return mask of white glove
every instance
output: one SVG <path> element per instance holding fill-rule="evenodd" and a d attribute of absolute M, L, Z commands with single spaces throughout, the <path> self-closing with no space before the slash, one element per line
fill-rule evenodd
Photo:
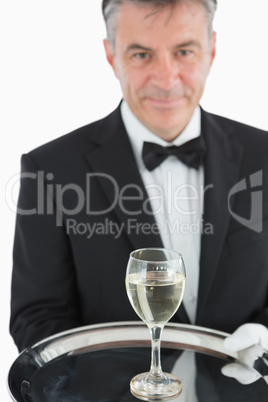
<path fill-rule="evenodd" d="M 224 343 L 224 347 L 231 352 L 237 352 L 238 359 L 247 365 L 243 365 L 235 362 L 226 365 L 221 370 L 224 375 L 235 379 L 242 384 L 249 384 L 258 380 L 261 376 L 257 371 L 253 369 L 255 360 L 257 360 L 268 348 L 268 329 L 264 326 L 260 324 L 244 324 L 237 329 L 234 333 L 225 339 Z"/>
<path fill-rule="evenodd" d="M 254 345 L 259 345 L 268 351 L 268 329 L 264 325 L 258 324 L 244 324 L 237 329 L 233 334 L 226 338 L 224 342 L 224 346 L 227 350 L 234 351 L 239 351 L 247 348 Z"/>
<path fill-rule="evenodd" d="M 255 370 L 246 366 L 244 366 L 238 363 L 231 363 L 222 367 L 221 370 L 222 374 L 226 376 L 227 377 L 233 378 L 239 382 L 241 384 L 246 385 L 254 383 L 262 377 L 260 373 L 259 373 Z"/>

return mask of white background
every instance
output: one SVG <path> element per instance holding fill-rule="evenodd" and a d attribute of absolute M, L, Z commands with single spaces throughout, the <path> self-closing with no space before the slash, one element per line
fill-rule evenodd
<path fill-rule="evenodd" d="M 5 0 L 0 3 L 0 81 L 0 91 L 1 173 L 1 222 L 0 226 L 2 271 L 0 284 L 1 310 L 0 394 L 2 402 L 10 400 L 6 387 L 6 379 L 9 368 L 18 354 L 9 333 L 10 280 L 12 263 L 12 250 L 15 218 L 14 209 L 18 188 L 13 177 L 20 171 L 20 155 L 50 140 L 108 114 L 119 103 L 121 95 L 119 86 L 105 60 L 102 40 L 106 34 L 101 14 L 100 0 Z M 268 130 L 268 104 L 267 100 L 268 88 L 268 65 L 267 50 L 268 28 L 267 20 L 268 0 L 220 0 L 215 25 L 218 36 L 217 56 L 208 81 L 206 92 L 201 103 L 204 109 Z M 13 199 L 10 189 L 13 182 Z"/>

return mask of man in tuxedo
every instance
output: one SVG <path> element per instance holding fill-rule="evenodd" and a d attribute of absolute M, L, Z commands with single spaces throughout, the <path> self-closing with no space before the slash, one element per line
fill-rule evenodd
<path fill-rule="evenodd" d="M 124 279 L 129 253 L 134 249 L 146 247 L 166 247 L 182 252 L 187 270 L 187 284 L 183 304 L 172 319 L 177 322 L 196 324 L 230 332 L 250 323 L 250 338 L 252 343 L 258 343 L 262 339 L 263 346 L 268 346 L 266 326 L 268 322 L 268 160 L 267 156 L 268 136 L 266 132 L 206 112 L 199 105 L 208 75 L 215 56 L 216 37 L 212 25 L 217 0 L 103 0 L 103 11 L 107 29 L 107 38 L 104 42 L 107 59 L 121 85 L 123 96 L 122 103 L 109 116 L 44 145 L 22 157 L 22 175 L 15 235 L 11 314 L 11 334 L 20 350 L 43 338 L 64 330 L 88 324 L 137 319 L 126 296 Z"/>

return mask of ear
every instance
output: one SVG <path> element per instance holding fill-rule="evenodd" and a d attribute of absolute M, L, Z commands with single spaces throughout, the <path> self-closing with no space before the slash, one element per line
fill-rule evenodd
<path fill-rule="evenodd" d="M 116 72 L 115 63 L 115 57 L 114 52 L 111 45 L 110 41 L 108 39 L 104 39 L 103 42 L 105 50 L 106 58 L 108 62 L 112 68 L 114 72 L 115 76 L 117 76 Z"/>
<path fill-rule="evenodd" d="M 216 53 L 216 32 L 213 32 L 211 38 L 211 50 L 210 67 L 211 67 L 213 63 Z"/>

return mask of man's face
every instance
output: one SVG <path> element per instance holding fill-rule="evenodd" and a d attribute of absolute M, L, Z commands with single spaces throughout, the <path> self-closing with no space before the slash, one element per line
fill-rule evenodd
<path fill-rule="evenodd" d="M 154 133 L 167 141 L 171 141 L 180 134 L 189 121 L 202 96 L 205 84 L 215 53 L 215 35 L 209 38 L 206 16 L 202 6 L 193 2 L 186 4 L 182 3 L 172 8 L 168 6 L 161 9 L 124 3 L 120 8 L 116 24 L 115 46 L 113 50 L 108 40 L 104 41 L 106 56 L 120 82 L 124 98 L 132 111 L 142 124 Z"/>

